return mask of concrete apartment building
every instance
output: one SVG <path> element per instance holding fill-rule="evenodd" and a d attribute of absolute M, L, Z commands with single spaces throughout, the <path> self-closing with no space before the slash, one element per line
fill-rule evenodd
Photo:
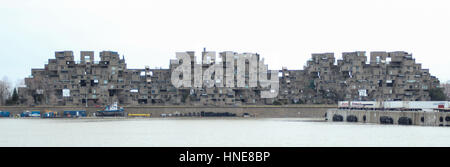
<path fill-rule="evenodd" d="M 422 69 L 421 64 L 416 63 L 411 54 L 404 52 L 370 52 L 370 62 L 367 62 L 366 52 L 349 52 L 343 53 L 343 60 L 336 60 L 333 53 L 313 54 L 303 70 L 289 70 L 285 68 L 279 71 L 279 95 L 275 98 L 260 98 L 262 87 L 248 87 L 248 78 L 253 75 L 246 69 L 245 74 L 246 81 L 244 87 L 221 87 L 175 88 L 171 82 L 171 73 L 178 65 L 180 61 L 170 60 L 170 69 L 151 69 L 147 67 L 140 69 L 128 69 L 124 58 L 120 58 L 118 52 L 106 51 L 100 52 L 100 61 L 94 61 L 94 51 L 80 51 L 80 61 L 75 61 L 73 51 L 63 51 L 55 53 L 55 58 L 49 60 L 43 69 L 32 69 L 31 77 L 25 79 L 26 87 L 19 88 L 19 96 L 25 105 L 53 105 L 100 106 L 117 102 L 123 105 L 192 105 L 227 106 L 277 104 L 334 104 L 341 100 L 402 100 L 407 101 L 430 100 L 428 90 L 439 86 L 439 80 L 435 77 L 430 75 L 428 69 Z M 201 67 L 203 72 L 216 63 L 216 57 L 209 54 L 205 50 L 202 54 L 203 63 Z M 226 63 L 225 51 L 218 54 L 222 60 L 223 70 L 231 64 Z M 193 52 L 186 52 L 191 58 L 193 64 L 196 60 Z M 234 67 L 237 63 L 237 53 L 229 52 L 235 55 Z M 228 76 L 224 76 L 224 80 L 219 82 L 224 82 Z M 248 61 L 244 65 L 249 68 Z M 191 75 L 192 79 L 199 76 Z M 234 77 L 234 84 L 238 83 Z M 256 54 L 258 61 L 260 56 Z"/>

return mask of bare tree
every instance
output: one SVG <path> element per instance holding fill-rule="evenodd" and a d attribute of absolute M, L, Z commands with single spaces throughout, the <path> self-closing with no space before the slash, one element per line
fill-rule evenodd
<path fill-rule="evenodd" d="M 442 83 L 441 86 L 443 89 L 445 96 L 446 94 L 447 100 L 450 100 L 450 81 L 445 82 L 447 83 Z"/>
<path fill-rule="evenodd" d="M 8 99 L 11 94 L 11 85 L 7 77 L 6 76 L 1 80 L 0 81 L 0 105 L 4 105 L 6 100 Z"/>

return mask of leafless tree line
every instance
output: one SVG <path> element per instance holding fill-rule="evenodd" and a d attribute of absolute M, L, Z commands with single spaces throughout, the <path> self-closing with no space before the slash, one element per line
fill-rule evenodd
<path fill-rule="evenodd" d="M 441 84 L 441 86 L 444 90 L 444 94 L 446 95 L 448 100 L 450 100 L 450 81 L 446 81 L 448 82 Z"/>
<path fill-rule="evenodd" d="M 8 77 L 4 76 L 0 81 L 0 105 L 5 105 L 6 101 L 10 98 L 11 98 L 14 88 L 20 86 L 24 85 L 24 80 L 18 80 L 16 83 L 16 85 L 14 85 L 9 81 Z"/>
<path fill-rule="evenodd" d="M 11 83 L 9 82 L 7 77 L 5 77 L 1 80 L 0 81 L 0 105 L 4 105 L 6 100 L 11 96 Z"/>

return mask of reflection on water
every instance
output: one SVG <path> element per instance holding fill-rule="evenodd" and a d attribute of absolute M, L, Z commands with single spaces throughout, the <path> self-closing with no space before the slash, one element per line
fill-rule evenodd
<path fill-rule="evenodd" d="M 82 146 L 138 146 L 175 146 L 186 147 L 209 146 L 267 147 L 278 146 L 284 147 L 313 146 L 450 146 L 449 138 L 450 134 L 448 127 L 433 127 L 363 124 L 357 123 L 332 123 L 317 119 L 283 118 L 277 119 L 247 118 L 181 118 L 113 119 L 0 119 L 0 146 L 69 146 L 73 147 Z"/>

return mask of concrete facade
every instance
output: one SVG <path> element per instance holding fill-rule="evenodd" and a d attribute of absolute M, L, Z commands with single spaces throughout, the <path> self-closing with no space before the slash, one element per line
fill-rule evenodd
<path fill-rule="evenodd" d="M 400 111 L 380 111 L 358 110 L 349 110 L 329 109 L 326 113 L 326 117 L 328 121 L 332 122 L 336 122 L 336 120 L 333 120 L 333 117 L 338 116 L 342 116 L 343 120 L 339 120 L 339 122 L 354 122 L 365 123 L 388 124 L 397 124 L 409 125 L 432 126 L 450 126 L 450 112 L 433 112 L 411 111 L 402 112 Z M 381 121 L 384 119 L 381 117 L 392 119 L 392 123 L 388 123 Z M 405 124 L 405 122 L 401 122 L 401 120 L 406 118 L 411 120 L 410 124 Z M 351 120 L 348 118 L 352 118 L 350 117 L 357 118 Z"/>
<path fill-rule="evenodd" d="M 106 51 L 100 52 L 100 61 L 94 61 L 94 51 L 80 51 L 80 61 L 75 61 L 73 51 L 67 51 L 55 52 L 55 58 L 49 60 L 43 69 L 32 69 L 31 77 L 25 79 L 26 87 L 19 88 L 19 95 L 23 105 L 68 105 L 88 107 L 101 106 L 117 102 L 121 105 L 132 106 L 162 106 L 167 105 L 213 106 L 269 105 L 278 104 L 335 104 L 339 101 L 346 100 L 401 100 L 406 101 L 429 100 L 428 89 L 439 87 L 439 80 L 430 74 L 427 69 L 422 69 L 421 64 L 416 63 L 411 54 L 404 52 L 371 52 L 369 63 L 364 52 L 349 52 L 343 53 L 343 60 L 336 60 L 333 53 L 313 54 L 303 70 L 289 70 L 285 68 L 279 71 L 279 92 L 276 98 L 261 98 L 261 92 L 265 90 L 259 86 L 253 87 L 256 83 L 248 82 L 251 77 L 262 78 L 249 68 L 265 68 L 259 64 L 252 64 L 238 53 L 228 52 L 235 56 L 231 60 L 227 60 L 225 52 L 217 53 L 223 62 L 217 62 L 215 52 L 207 52 L 205 49 L 202 53 L 202 64 L 184 67 L 191 68 L 192 74 L 186 77 L 188 82 L 192 82 L 193 88 L 175 88 L 170 81 L 175 68 L 180 64 L 180 60 L 170 60 L 170 69 L 151 69 L 147 67 L 140 69 L 128 69 L 124 58 L 120 58 L 118 52 Z M 242 87 L 223 87 L 211 86 L 211 82 L 227 85 L 231 83 Z M 191 59 L 192 63 L 196 61 L 194 52 L 185 52 Z M 236 65 L 245 65 L 247 70 L 243 71 L 236 70 Z M 244 77 L 246 82 L 238 82 L 237 77 Z M 230 70 L 235 75 L 227 76 L 226 70 Z M 203 83 L 196 83 L 199 78 L 203 78 Z M 194 75 L 195 71 L 200 71 L 202 75 Z M 255 54 L 258 62 L 261 56 Z"/>
<path fill-rule="evenodd" d="M 345 52 L 342 60 L 338 60 L 336 65 L 333 53 L 313 54 L 312 59 L 307 62 L 307 66 L 303 70 L 299 70 L 290 71 L 286 69 L 281 70 L 283 73 L 280 84 L 284 86 L 284 90 L 280 90 L 280 95 L 286 100 L 296 100 L 294 101 L 284 101 L 287 103 L 293 103 L 298 100 L 303 103 L 328 104 L 335 104 L 339 100 L 378 101 L 425 101 L 430 100 L 428 90 L 439 87 L 439 80 L 430 74 L 428 69 L 422 69 L 421 64 L 416 63 L 411 54 L 404 52 L 371 52 L 369 64 L 366 60 L 365 52 Z"/>
<path fill-rule="evenodd" d="M 448 100 L 450 100 L 450 81 L 446 81 L 448 82 L 441 84 L 441 86 L 444 90 L 444 94 L 445 94 Z"/>

